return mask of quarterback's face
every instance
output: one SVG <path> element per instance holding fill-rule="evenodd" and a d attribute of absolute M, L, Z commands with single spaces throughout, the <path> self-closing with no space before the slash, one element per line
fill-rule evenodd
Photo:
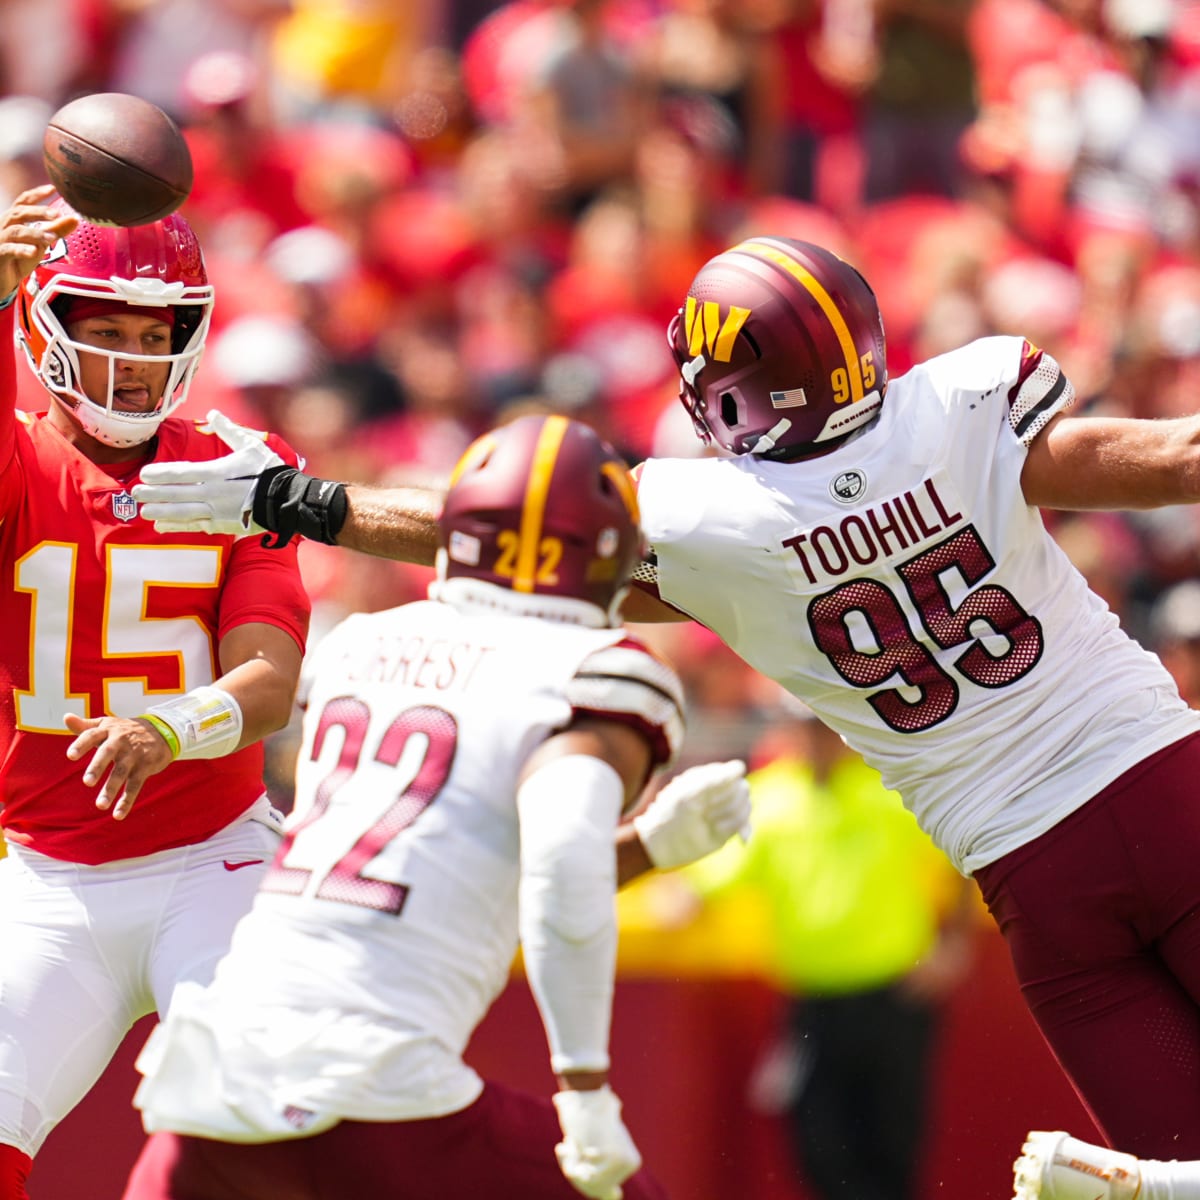
<path fill-rule="evenodd" d="M 113 361 L 113 409 L 118 411 L 143 412 L 155 409 L 166 387 L 171 363 L 149 362 L 121 355 L 164 356 L 171 353 L 172 325 L 151 316 L 130 313 L 89 317 L 68 325 L 68 336 L 81 347 L 93 347 L 106 353 L 79 352 L 81 389 L 99 407 L 107 407 L 109 396 L 109 361 Z"/>

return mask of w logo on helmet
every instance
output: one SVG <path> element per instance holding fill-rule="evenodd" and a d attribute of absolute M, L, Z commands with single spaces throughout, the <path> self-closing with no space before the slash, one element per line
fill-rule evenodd
<path fill-rule="evenodd" d="M 750 315 L 751 309 L 731 306 L 723 321 L 721 317 L 719 304 L 714 301 L 697 302 L 696 298 L 688 295 L 684 315 L 684 322 L 689 354 L 695 356 L 706 350 L 713 361 L 727 362 L 731 360 L 736 337 Z"/>

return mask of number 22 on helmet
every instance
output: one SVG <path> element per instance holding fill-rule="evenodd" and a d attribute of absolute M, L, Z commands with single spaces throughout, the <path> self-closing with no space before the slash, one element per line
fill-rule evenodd
<path fill-rule="evenodd" d="M 558 415 L 524 415 L 478 438 L 463 455 L 452 474 L 440 521 L 439 573 L 443 579 L 465 578 L 539 599 L 540 608 L 559 599 L 568 607 L 580 602 L 601 610 L 607 623 L 616 624 L 616 612 L 642 548 L 636 493 L 627 467 L 615 450 L 587 425 Z"/>

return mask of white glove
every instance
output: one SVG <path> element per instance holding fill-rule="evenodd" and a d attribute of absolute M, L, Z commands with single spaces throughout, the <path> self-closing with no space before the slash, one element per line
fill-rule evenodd
<path fill-rule="evenodd" d="M 562 1090 L 552 1096 L 565 1140 L 556 1145 L 556 1154 L 562 1173 L 577 1191 L 596 1200 L 622 1200 L 621 1183 L 641 1167 L 641 1156 L 622 1120 L 620 1101 L 607 1084 L 596 1090 Z"/>
<path fill-rule="evenodd" d="M 244 535 L 264 532 L 250 517 L 258 477 L 264 469 L 283 464 L 283 460 L 268 447 L 262 435 L 237 424 L 216 409 L 207 414 L 208 428 L 232 448 L 233 453 L 214 460 L 199 462 L 186 461 L 149 464 L 142 469 L 141 480 L 130 493 L 141 507 L 141 513 L 160 533 L 183 532 Z"/>
<path fill-rule="evenodd" d="M 662 870 L 689 864 L 721 848 L 735 832 L 745 841 L 749 839 L 751 806 L 749 786 L 745 778 L 745 763 L 739 760 L 699 764 L 685 771 L 665 785 L 645 810 L 633 819 L 633 824 L 652 863 Z"/>

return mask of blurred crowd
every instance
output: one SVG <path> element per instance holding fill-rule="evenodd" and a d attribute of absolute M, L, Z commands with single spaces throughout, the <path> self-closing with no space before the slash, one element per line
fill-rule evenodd
<path fill-rule="evenodd" d="M 288 439 L 318 475 L 379 483 L 441 479 L 476 433 L 517 411 L 545 407 L 592 422 L 629 458 L 704 453 L 680 404 L 665 330 L 702 263 L 749 232 L 819 241 L 856 265 L 877 290 L 888 333 L 890 373 L 989 333 L 1022 334 L 1054 355 L 1075 384 L 1082 412 L 1154 417 L 1192 412 L 1200 401 L 1200 0 L 5 0 L 0 48 L 0 204 L 44 178 L 40 149 L 47 119 L 60 104 L 91 91 L 133 92 L 165 108 L 186 131 L 197 179 L 183 212 L 201 237 L 217 299 L 208 351 L 185 410 L 198 418 L 211 407 Z M 1200 706 L 1200 512 L 1181 507 L 1140 514 L 1045 514 L 1063 547 L 1134 635 L 1161 656 L 1192 705 Z M 704 629 L 689 623 L 638 630 L 669 657 L 689 690 L 686 759 L 746 757 L 753 768 L 793 763 L 796 719 L 777 692 Z M 745 892 L 714 905 L 662 880 L 621 896 L 623 970 L 743 974 L 787 959 Z M 428 571 L 304 542 L 300 562 L 314 601 L 314 638 L 350 611 L 385 608 L 424 595 Z M 272 797 L 288 806 L 296 728 L 268 743 Z M 23 372 L 21 406 L 44 409 L 39 385 Z M 813 980 L 780 977 L 782 990 L 808 993 Z M 806 781 L 786 779 L 802 815 Z M 757 854 L 788 842 L 757 837 Z"/>
<path fill-rule="evenodd" d="M 1150 416 L 1191 412 L 1200 396 L 1200 3 L 1195 0 L 361 0 L 7 0 L 0 56 L 0 200 L 43 178 L 40 149 L 47 116 L 86 91 L 132 91 L 166 108 L 187 132 L 197 184 L 183 211 L 202 238 L 218 299 L 207 360 L 187 405 L 195 416 L 211 406 L 288 438 L 317 473 L 368 482 L 443 475 L 475 433 L 521 407 L 545 406 L 591 421 L 629 456 L 702 453 L 680 406 L 664 331 L 700 264 L 749 230 L 821 241 L 862 269 L 880 296 L 893 371 L 987 333 L 1022 333 L 1059 358 L 1088 411 Z M 1190 508 L 1141 515 L 1048 515 L 1064 547 L 1135 635 L 1164 656 L 1190 700 L 1200 704 L 1200 516 Z M 702 630 L 685 625 L 655 634 L 691 689 L 692 739 L 708 755 L 755 753 L 778 697 Z M 423 594 L 427 573 L 306 543 L 303 553 L 319 631 L 351 609 L 376 609 Z M 30 408 L 44 403 L 28 380 Z"/>

